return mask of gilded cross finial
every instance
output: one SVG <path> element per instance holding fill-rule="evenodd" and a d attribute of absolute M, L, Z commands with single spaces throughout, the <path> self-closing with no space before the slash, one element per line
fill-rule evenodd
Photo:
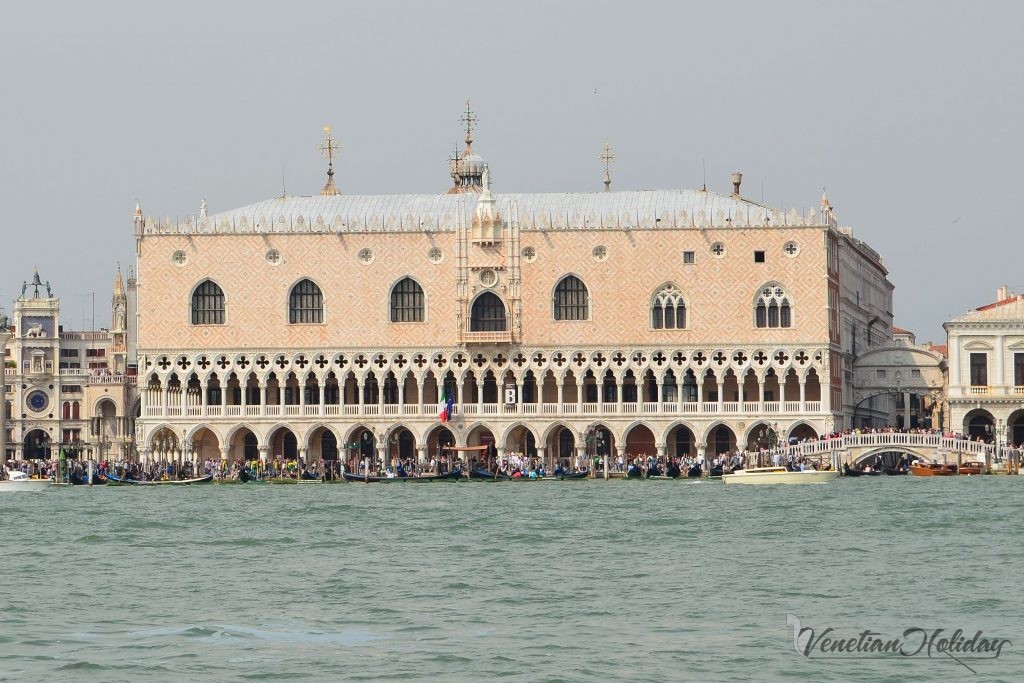
<path fill-rule="evenodd" d="M 472 130 L 476 125 L 478 121 L 478 117 L 474 113 L 471 108 L 470 100 L 466 100 L 466 110 L 460 118 L 460 122 L 464 124 L 466 128 L 466 133 L 465 140 L 467 148 L 471 148 L 472 140 Z"/>
<path fill-rule="evenodd" d="M 334 136 L 330 124 L 323 128 L 325 135 L 323 142 L 318 147 L 324 157 L 328 159 L 328 180 L 321 192 L 322 196 L 334 196 L 340 194 L 335 185 L 333 177 L 333 159 L 341 147 Z"/>
<path fill-rule="evenodd" d="M 606 192 L 610 191 L 611 179 L 611 173 L 610 166 L 615 160 L 615 156 L 609 143 L 606 142 L 600 155 L 599 156 L 599 160 L 604 163 L 605 167 L 604 172 L 604 191 Z"/>

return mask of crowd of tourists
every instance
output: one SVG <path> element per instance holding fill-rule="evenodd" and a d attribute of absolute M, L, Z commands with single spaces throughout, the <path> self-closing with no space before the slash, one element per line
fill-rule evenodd
<path fill-rule="evenodd" d="M 11 471 L 19 471 L 24 473 L 31 478 L 49 478 L 55 476 L 58 464 L 56 460 L 51 461 L 45 460 L 30 460 L 26 461 L 9 461 L 5 463 L 0 463 L 0 480 L 6 480 L 10 478 L 9 475 Z"/>

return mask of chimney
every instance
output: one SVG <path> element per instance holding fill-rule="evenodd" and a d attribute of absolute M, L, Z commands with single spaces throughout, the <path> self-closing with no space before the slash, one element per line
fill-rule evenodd
<path fill-rule="evenodd" d="M 732 173 L 731 177 L 733 185 L 733 196 L 740 197 L 740 189 L 742 178 L 742 173 L 737 171 Z"/>
<path fill-rule="evenodd" d="M 1007 295 L 1008 288 L 1005 284 L 997 289 L 996 298 L 997 301 L 1002 301 L 1006 299 Z"/>

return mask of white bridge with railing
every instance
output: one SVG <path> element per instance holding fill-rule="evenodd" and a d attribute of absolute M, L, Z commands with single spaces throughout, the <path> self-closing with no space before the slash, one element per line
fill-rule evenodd
<path fill-rule="evenodd" d="M 782 448 L 784 457 L 803 457 L 807 459 L 823 459 L 829 462 L 836 454 L 842 463 L 857 463 L 884 453 L 899 453 L 932 461 L 949 463 L 972 461 L 995 463 L 1002 462 L 1015 455 L 1020 462 L 1021 449 L 999 447 L 995 444 L 963 438 L 958 438 L 936 433 L 886 432 L 844 434 L 838 437 L 807 441 Z"/>

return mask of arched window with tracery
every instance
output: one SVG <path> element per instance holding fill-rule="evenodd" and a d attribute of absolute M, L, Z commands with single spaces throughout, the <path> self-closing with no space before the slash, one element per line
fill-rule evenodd
<path fill-rule="evenodd" d="M 323 322 L 323 299 L 321 290 L 317 284 L 308 279 L 304 279 L 294 285 L 289 295 L 289 324 L 317 324 Z"/>
<path fill-rule="evenodd" d="M 225 297 L 222 288 L 211 280 L 204 280 L 193 292 L 191 306 L 191 324 L 196 325 L 221 325 L 225 323 Z"/>
<path fill-rule="evenodd" d="M 424 293 L 422 287 L 414 279 L 406 277 L 400 281 L 393 287 L 390 299 L 390 320 L 397 323 L 412 322 L 423 322 L 425 318 L 425 312 Z"/>
<path fill-rule="evenodd" d="M 567 275 L 556 285 L 553 297 L 554 320 L 589 320 L 589 295 L 585 284 L 577 277 L 573 275 Z"/>
<path fill-rule="evenodd" d="M 791 301 L 782 287 L 777 284 L 769 284 L 762 288 L 755 304 L 755 324 L 757 328 L 789 328 L 792 324 Z"/>
<path fill-rule="evenodd" d="M 475 300 L 472 307 L 470 319 L 470 331 L 507 331 L 506 310 L 504 304 L 500 298 L 492 292 L 486 291 Z"/>
<path fill-rule="evenodd" d="M 653 329 L 685 329 L 687 324 L 686 311 L 686 304 L 681 291 L 675 285 L 667 284 L 657 291 L 652 299 L 651 308 L 651 325 Z"/>

